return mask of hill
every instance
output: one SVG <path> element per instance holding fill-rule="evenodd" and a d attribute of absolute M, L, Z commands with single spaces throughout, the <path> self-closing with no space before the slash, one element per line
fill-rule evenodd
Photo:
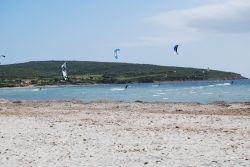
<path fill-rule="evenodd" d="M 75 61 L 67 61 L 69 80 L 64 82 L 61 73 L 61 66 L 65 61 L 31 61 L 31 62 L 7 65 L 0 65 L 0 87 L 25 86 L 30 84 L 39 85 L 69 84 L 98 83 L 121 83 L 144 82 L 171 81 L 205 80 L 224 80 L 245 79 L 241 75 L 236 73 L 213 70 L 199 69 L 193 68 L 173 67 L 142 64 L 117 63 L 101 62 Z"/>

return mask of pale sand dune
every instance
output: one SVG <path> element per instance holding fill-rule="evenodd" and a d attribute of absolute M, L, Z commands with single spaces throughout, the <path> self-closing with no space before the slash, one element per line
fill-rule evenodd
<path fill-rule="evenodd" d="M 84 103 L 76 101 L 66 102 L 47 101 L 43 102 L 14 102 L 1 100 L 0 103 L 0 166 L 8 167 L 19 166 L 92 166 L 127 166 L 131 167 L 146 166 L 250 166 L 250 105 L 241 103 L 227 104 L 222 103 L 206 105 L 187 103 L 119 103 L 112 102 Z"/>

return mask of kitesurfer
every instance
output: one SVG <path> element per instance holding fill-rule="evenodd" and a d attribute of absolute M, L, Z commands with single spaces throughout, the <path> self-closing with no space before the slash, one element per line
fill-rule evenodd
<path fill-rule="evenodd" d="M 126 90 L 128 87 L 128 85 L 126 85 L 125 88 Z"/>

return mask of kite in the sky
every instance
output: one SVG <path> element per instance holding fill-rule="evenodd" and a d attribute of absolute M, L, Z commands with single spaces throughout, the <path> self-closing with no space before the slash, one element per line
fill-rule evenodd
<path fill-rule="evenodd" d="M 0 55 L 0 57 L 6 58 L 5 57 L 7 56 L 3 55 Z M 1 65 L 1 61 L 0 63 Z"/>
<path fill-rule="evenodd" d="M 175 45 L 174 48 L 174 52 L 177 56 L 178 54 L 178 49 L 179 45 Z"/>
<path fill-rule="evenodd" d="M 121 50 L 118 48 L 114 50 L 114 55 L 115 59 L 118 59 L 118 52 Z"/>
<path fill-rule="evenodd" d="M 68 76 L 67 78 L 67 72 L 66 61 L 63 65 L 62 63 L 61 70 L 62 68 L 62 74 L 64 78 L 64 80 L 67 80 Z"/>

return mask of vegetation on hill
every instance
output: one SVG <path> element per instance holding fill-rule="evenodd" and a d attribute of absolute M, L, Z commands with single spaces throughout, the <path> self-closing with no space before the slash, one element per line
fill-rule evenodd
<path fill-rule="evenodd" d="M 25 86 L 30 84 L 37 85 L 71 84 L 81 84 L 104 83 L 123 83 L 146 82 L 169 81 L 177 81 L 200 80 L 223 80 L 227 79 L 231 80 L 236 79 L 245 79 L 241 75 L 236 73 L 213 70 L 189 68 L 160 66 L 154 65 L 140 64 L 118 63 L 95 62 L 79 61 L 67 61 L 68 73 L 69 80 L 65 81 L 63 79 L 61 73 L 61 65 L 65 62 L 61 61 L 31 61 L 33 62 L 21 63 L 19 64 L 3 65 L 0 66 L 0 87 Z"/>

